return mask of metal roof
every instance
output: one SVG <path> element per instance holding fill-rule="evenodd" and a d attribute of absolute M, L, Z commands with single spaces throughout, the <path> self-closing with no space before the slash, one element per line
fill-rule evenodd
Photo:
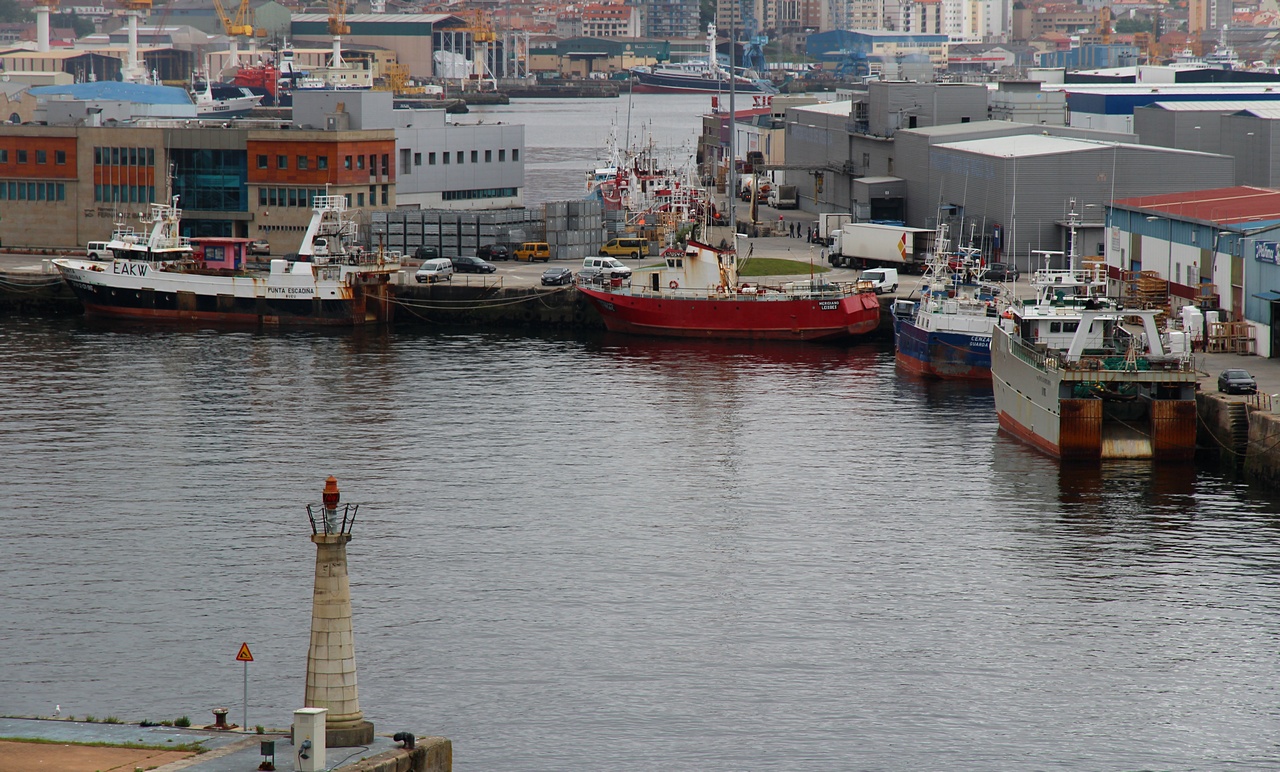
<path fill-rule="evenodd" d="M 1227 188 L 1134 197 L 1115 201 L 1113 206 L 1165 215 L 1181 219 L 1192 219 L 1224 225 L 1247 225 L 1258 228 L 1267 222 L 1280 219 L 1280 191 L 1248 186 L 1236 186 Z"/>
<path fill-rule="evenodd" d="M 837 101 L 795 106 L 788 106 L 787 109 L 792 110 L 826 114 L 833 115 L 840 115 L 849 116 L 852 111 L 852 101 Z"/>
<path fill-rule="evenodd" d="M 1150 106 L 1170 111 L 1187 112 L 1203 112 L 1226 113 L 1253 109 L 1260 103 L 1256 101 L 1236 100 L 1214 101 L 1188 99 L 1186 100 L 1171 100 L 1154 102 Z"/>
<path fill-rule="evenodd" d="M 980 139 L 965 140 L 936 144 L 935 148 L 946 148 L 1005 158 L 1026 157 L 1088 151 L 1111 147 L 1113 143 L 1101 143 L 1041 134 L 1026 134 Z M 968 124 L 972 126 L 982 124 Z"/>
<path fill-rule="evenodd" d="M 1258 106 L 1255 102 L 1252 106 L 1244 107 L 1234 114 L 1244 114 L 1265 119 L 1280 119 L 1280 106 L 1268 104 L 1263 106 Z"/>
<path fill-rule="evenodd" d="M 149 85 L 114 81 L 100 81 L 58 86 L 44 86 L 31 88 L 30 93 L 39 97 L 55 95 L 68 95 L 75 99 L 124 101 L 142 104 L 161 105 L 193 105 L 192 100 L 185 89 L 177 87 Z"/>
<path fill-rule="evenodd" d="M 388 22 L 393 23 L 438 23 L 449 19 L 462 20 L 452 14 L 353 14 L 345 16 L 345 22 L 351 23 Z M 329 14 L 294 14 L 290 16 L 292 22 L 328 22 Z"/>

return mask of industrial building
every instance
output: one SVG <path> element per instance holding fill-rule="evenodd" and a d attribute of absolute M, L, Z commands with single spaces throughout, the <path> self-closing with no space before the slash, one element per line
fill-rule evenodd
<path fill-rule="evenodd" d="M 1205 309 L 1218 309 L 1221 321 L 1245 323 L 1249 329 L 1242 337 L 1259 356 L 1280 357 L 1280 240 L 1280 190 L 1237 186 L 1191 192 L 1117 199 L 1109 209 L 1107 222 L 1106 259 L 1111 278 L 1118 283 L 1136 272 L 1149 272 L 1169 282 L 1168 293 L 1174 307 L 1193 303 Z"/>
<path fill-rule="evenodd" d="M 1135 129 L 1143 143 L 1177 148 L 1202 150 L 1231 156 L 1236 159 L 1236 184 L 1263 187 L 1280 187 L 1280 101 L 1241 101 L 1196 102 L 1188 101 L 1164 101 L 1134 110 Z"/>

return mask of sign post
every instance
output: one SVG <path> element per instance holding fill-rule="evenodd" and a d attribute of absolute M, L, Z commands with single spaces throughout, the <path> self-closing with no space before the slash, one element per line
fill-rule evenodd
<path fill-rule="evenodd" d="M 247 716 L 247 673 L 248 663 L 253 661 L 254 659 L 246 642 L 243 642 L 236 656 L 236 660 L 244 663 L 243 699 L 242 726 L 246 732 L 249 726 Z"/>

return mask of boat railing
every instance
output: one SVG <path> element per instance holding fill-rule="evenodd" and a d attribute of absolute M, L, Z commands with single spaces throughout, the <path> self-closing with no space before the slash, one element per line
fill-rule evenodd
<path fill-rule="evenodd" d="M 1051 367 L 1050 358 L 1045 350 L 1039 346 L 1032 346 L 1014 335 L 1010 335 L 1010 352 L 1015 356 L 1033 367 L 1046 371 L 1058 369 L 1058 364 L 1055 357 Z"/>

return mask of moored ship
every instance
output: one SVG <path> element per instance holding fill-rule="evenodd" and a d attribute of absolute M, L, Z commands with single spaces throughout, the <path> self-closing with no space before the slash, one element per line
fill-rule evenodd
<path fill-rule="evenodd" d="M 179 235 L 180 212 L 176 197 L 168 204 L 153 204 L 144 222 L 150 226 L 146 235 L 121 227 L 107 245 L 108 260 L 63 258 L 52 261 L 84 306 L 87 316 L 156 321 L 196 321 L 235 325 L 298 326 L 348 326 L 391 321 L 390 276 L 400 269 L 399 257 L 370 253 L 355 245 L 356 222 L 347 216 L 345 196 L 315 196 L 312 218 L 295 261 L 271 259 L 268 271 L 247 270 L 239 252 L 225 260 L 198 259 L 189 240 Z"/>
<path fill-rule="evenodd" d="M 1044 452 L 1065 460 L 1132 459 L 1189 460 L 1194 456 L 1196 432 L 1196 376 L 1185 336 L 1178 332 L 1164 338 L 1157 325 L 1158 310 L 1128 309 L 1094 291 L 1105 286 L 1105 266 L 1037 271 L 1032 284 L 1039 290 L 1033 303 L 1011 305 L 1009 318 L 993 329 L 990 366 L 1000 427 Z"/>
<path fill-rule="evenodd" d="M 597 283 L 579 282 L 578 289 L 592 301 L 610 331 L 676 337 L 725 338 L 826 341 L 844 339 L 870 333 L 880 325 L 880 303 L 874 292 L 853 285 L 832 283 L 819 279 L 783 283 L 777 286 L 739 283 L 736 250 L 717 248 L 691 240 L 684 250 L 667 250 L 664 268 L 645 274 L 646 282 L 638 283 L 607 277 Z"/>
<path fill-rule="evenodd" d="M 939 227 L 936 251 L 928 259 L 921 286 L 921 296 L 917 301 L 899 300 L 894 307 L 895 358 L 898 364 L 906 370 L 927 376 L 945 379 L 991 380 L 990 347 L 993 327 L 1005 302 L 1003 288 L 982 278 L 984 271 L 980 257 L 975 250 L 963 249 L 949 254 L 945 224 Z"/>
<path fill-rule="evenodd" d="M 731 76 L 729 69 L 719 65 L 716 49 L 716 28 L 712 23 L 708 28 L 708 56 L 706 60 L 632 67 L 630 71 L 634 79 L 632 91 L 638 93 L 703 93 L 726 94 L 732 89 L 737 93 L 758 95 L 779 93 L 776 87 L 752 70 L 737 67 Z"/>

